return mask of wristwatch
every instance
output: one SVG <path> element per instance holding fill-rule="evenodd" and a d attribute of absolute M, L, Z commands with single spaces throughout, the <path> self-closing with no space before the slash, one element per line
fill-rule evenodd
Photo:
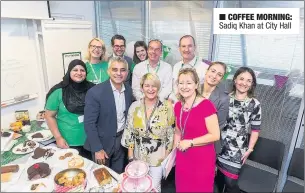
<path fill-rule="evenodd" d="M 193 139 L 192 139 L 190 143 L 190 147 L 193 147 L 194 146 Z"/>

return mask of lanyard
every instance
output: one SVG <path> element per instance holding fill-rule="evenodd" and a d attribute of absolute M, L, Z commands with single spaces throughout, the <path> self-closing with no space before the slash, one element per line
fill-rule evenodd
<path fill-rule="evenodd" d="M 97 84 L 98 83 L 101 82 L 101 76 L 102 78 L 101 71 L 100 69 L 100 78 L 98 78 L 96 73 L 94 69 L 93 68 L 92 64 L 90 63 L 89 62 L 92 72 L 93 72 L 96 79 Z"/>
<path fill-rule="evenodd" d="M 193 66 L 191 65 L 190 65 L 193 69 L 197 63 L 198 58 L 197 56 L 195 62 Z M 181 67 L 182 69 L 184 65 L 183 62 Z"/>
<path fill-rule="evenodd" d="M 160 67 L 160 62 L 159 63 L 158 61 L 157 70 L 155 71 L 156 75 Z M 149 74 L 149 62 L 147 65 L 147 70 Z"/>
<path fill-rule="evenodd" d="M 182 124 L 182 116 L 183 110 L 182 110 L 183 108 L 183 104 L 180 111 L 180 120 L 181 134 L 181 139 L 184 139 L 185 130 L 187 121 L 189 117 L 191 111 L 195 102 L 197 97 L 196 96 L 191 106 L 190 110 L 189 110 L 186 118 L 184 123 L 184 127 Z"/>
<path fill-rule="evenodd" d="M 144 101 L 144 105 L 145 117 L 146 125 L 146 129 L 145 133 L 146 131 L 145 136 L 149 135 L 148 134 L 148 129 L 150 126 L 150 121 L 156 109 L 159 102 L 159 100 L 158 98 L 155 104 L 152 112 L 149 118 L 147 116 L 146 108 L 145 99 L 143 99 Z"/>

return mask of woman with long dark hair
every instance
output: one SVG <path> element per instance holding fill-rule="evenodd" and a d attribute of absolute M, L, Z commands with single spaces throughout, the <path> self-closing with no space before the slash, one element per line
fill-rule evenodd
<path fill-rule="evenodd" d="M 250 68 L 246 67 L 241 67 L 236 72 L 233 78 L 233 85 L 232 92 L 228 95 L 230 96 L 229 111 L 229 117 L 227 121 L 227 125 L 221 130 L 222 150 L 218 156 L 217 163 L 217 167 L 218 169 L 216 179 L 219 191 L 222 193 L 225 187 L 227 193 L 232 193 L 239 192 L 239 188 L 237 182 L 242 165 L 243 165 L 252 151 L 254 151 L 254 147 L 257 141 L 260 129 L 261 121 L 261 106 L 259 101 L 254 97 L 254 93 L 256 86 L 256 79 L 254 71 Z"/>
<path fill-rule="evenodd" d="M 135 64 L 137 64 L 148 59 L 147 48 L 148 50 L 146 43 L 143 41 L 137 41 L 134 45 L 134 53 L 133 60 Z"/>

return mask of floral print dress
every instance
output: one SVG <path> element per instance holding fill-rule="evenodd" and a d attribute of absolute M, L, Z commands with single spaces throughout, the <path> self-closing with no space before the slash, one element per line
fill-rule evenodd
<path fill-rule="evenodd" d="M 159 101 L 155 110 L 151 116 L 151 118 L 147 127 L 145 115 L 145 109 L 143 100 L 139 100 L 141 101 L 136 101 L 130 106 L 128 114 L 126 127 L 121 141 L 122 146 L 134 149 L 134 158 L 140 160 L 147 162 L 151 166 L 160 166 L 162 161 L 165 159 L 166 153 L 171 151 L 173 146 L 174 128 L 175 118 L 173 110 L 172 104 L 167 100 L 163 102 Z"/>

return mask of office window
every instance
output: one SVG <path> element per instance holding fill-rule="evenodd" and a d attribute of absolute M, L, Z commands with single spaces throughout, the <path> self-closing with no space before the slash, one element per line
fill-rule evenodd
<path fill-rule="evenodd" d="M 145 33 L 144 28 L 144 1 L 95 1 L 96 16 L 97 28 L 97 32 L 98 36 L 105 41 L 107 48 L 108 54 L 111 54 L 111 37 L 116 34 L 120 34 L 124 36 L 127 44 L 132 41 L 144 40 Z"/>
<path fill-rule="evenodd" d="M 173 65 L 174 64 L 181 59 L 178 47 L 179 45 L 179 40 L 183 35 L 190 34 L 196 39 L 197 45 L 197 49 L 198 55 L 204 58 L 208 59 L 209 53 L 209 47 L 211 30 L 213 1 L 151 1 L 150 24 L 149 23 L 150 34 L 151 38 L 156 38 L 161 39 L 163 43 L 171 48 L 171 53 L 167 59 L 166 57 L 166 61 Z"/>

